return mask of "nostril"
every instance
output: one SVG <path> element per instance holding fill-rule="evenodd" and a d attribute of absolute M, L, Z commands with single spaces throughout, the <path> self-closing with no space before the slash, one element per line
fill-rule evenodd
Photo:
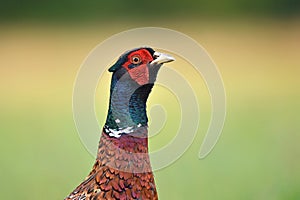
<path fill-rule="evenodd" d="M 157 58 L 162 54 L 158 52 L 154 52 L 153 57 L 155 59 Z"/>

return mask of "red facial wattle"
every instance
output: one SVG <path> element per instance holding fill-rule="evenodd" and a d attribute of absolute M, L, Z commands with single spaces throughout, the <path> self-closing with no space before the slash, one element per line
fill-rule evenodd
<path fill-rule="evenodd" d="M 149 83 L 149 72 L 147 64 L 142 64 L 135 68 L 130 69 L 128 72 L 132 79 L 136 81 L 139 85 L 144 85 L 148 83 Z"/>
<path fill-rule="evenodd" d="M 144 49 L 140 49 L 140 50 L 133 52 L 128 55 L 127 60 L 123 65 L 123 66 L 128 72 L 131 78 L 136 81 L 139 85 L 144 85 L 148 83 L 149 83 L 149 71 L 148 66 L 147 64 L 154 60 L 152 56 L 148 51 Z"/>

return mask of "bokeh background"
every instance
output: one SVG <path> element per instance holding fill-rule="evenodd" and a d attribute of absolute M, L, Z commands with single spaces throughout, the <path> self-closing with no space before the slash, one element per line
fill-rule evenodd
<path fill-rule="evenodd" d="M 169 167 L 155 172 L 160 199 L 193 199 L 216 200 L 248 199 L 295 200 L 300 199 L 300 116 L 300 1 L 295 0 L 215 1 L 136 1 L 107 1 L 51 0 L 40 1 L 30 0 L 24 1 L 16 0 L 6 1 L 0 0 L 0 85 L 1 93 L 0 116 L 1 123 L 0 130 L 1 137 L 0 186 L 1 199 L 63 199 L 88 173 L 94 161 L 93 157 L 86 151 L 77 134 L 72 114 L 72 96 L 73 84 L 81 64 L 90 51 L 99 43 L 113 34 L 135 27 L 152 26 L 165 27 L 180 31 L 192 37 L 206 49 L 218 66 L 224 81 L 227 97 L 227 116 L 222 136 L 212 153 L 202 161 L 198 159 L 199 148 L 207 128 L 210 115 L 209 97 L 202 78 L 195 78 L 193 72 L 189 73 L 194 88 L 200 89 L 196 95 L 201 99 L 201 127 L 192 145 L 182 157 Z M 163 89 L 157 86 L 150 99 L 149 105 L 161 102 L 168 106 L 166 110 L 170 110 L 168 121 L 162 133 L 150 139 L 150 149 L 160 148 L 171 138 L 174 127 L 169 124 L 176 124 L 180 113 L 176 108 L 177 104 L 170 95 L 169 102 L 161 98 L 165 94 Z M 106 113 L 107 90 L 109 82 L 101 81 L 97 93 L 97 115 L 102 126 Z M 174 64 L 175 68 L 180 69 L 181 65 Z"/>

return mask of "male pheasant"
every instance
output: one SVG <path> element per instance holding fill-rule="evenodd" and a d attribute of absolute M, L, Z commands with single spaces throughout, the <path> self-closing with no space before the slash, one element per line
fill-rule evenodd
<path fill-rule="evenodd" d="M 134 199 L 143 200 L 158 200 L 157 192 L 151 167 L 148 152 L 148 141 L 147 137 L 148 131 L 146 107 L 146 102 L 156 79 L 159 70 L 162 64 L 173 61 L 174 58 L 166 54 L 155 52 L 152 48 L 144 47 L 131 50 L 124 53 L 113 66 L 109 68 L 109 72 L 113 72 L 111 81 L 109 106 L 107 118 L 102 133 L 99 144 L 97 158 L 92 170 L 86 178 L 65 200 L 100 200 L 105 199 L 130 200 Z"/>

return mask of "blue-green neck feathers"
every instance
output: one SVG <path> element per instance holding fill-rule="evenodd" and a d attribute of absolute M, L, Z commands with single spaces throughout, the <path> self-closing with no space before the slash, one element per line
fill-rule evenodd
<path fill-rule="evenodd" d="M 125 69 L 120 69 L 113 74 L 111 82 L 109 107 L 108 114 L 106 121 L 106 125 L 112 129 L 121 129 L 129 127 L 146 126 L 148 121 L 146 110 L 146 103 L 150 92 L 154 84 L 148 84 L 141 86 L 131 79 Z"/>

